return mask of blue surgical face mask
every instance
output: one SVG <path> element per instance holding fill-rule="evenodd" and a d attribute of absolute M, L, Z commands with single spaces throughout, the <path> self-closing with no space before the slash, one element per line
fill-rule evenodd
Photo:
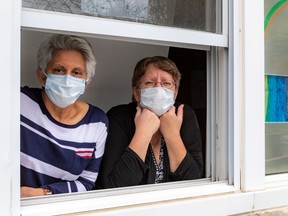
<path fill-rule="evenodd" d="M 64 108 L 74 103 L 80 96 L 80 95 L 84 93 L 85 87 L 85 80 L 83 79 L 74 77 L 70 75 L 66 75 L 50 74 L 47 75 L 43 72 L 47 77 L 46 83 L 44 87 L 45 87 L 45 91 L 51 101 L 57 106 L 61 108 Z"/>
<path fill-rule="evenodd" d="M 174 98 L 175 91 L 168 89 L 160 87 L 155 87 L 151 88 L 141 89 L 141 93 L 140 106 L 143 108 L 147 108 L 153 112 L 158 116 L 160 116 L 167 112 L 174 104 L 175 103 Z"/>

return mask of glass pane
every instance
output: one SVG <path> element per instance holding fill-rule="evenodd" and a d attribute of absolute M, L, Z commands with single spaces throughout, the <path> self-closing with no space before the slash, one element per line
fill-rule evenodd
<path fill-rule="evenodd" d="M 266 159 L 265 168 L 266 175 L 273 174 L 277 174 L 284 173 L 288 172 L 288 133 L 287 135 L 288 128 L 288 124 L 286 123 L 266 123 L 265 129 L 266 135 L 265 137 L 266 141 L 266 145 L 265 149 L 266 153 L 265 158 Z"/>
<path fill-rule="evenodd" d="M 181 28 L 220 33 L 221 26 L 217 26 L 216 20 L 222 20 L 220 18 L 221 11 L 216 10 L 221 7 L 220 0 L 171 0 L 160 1 L 156 0 L 64 0 L 60 1 L 56 0 L 22 0 L 22 6 L 28 8 L 33 8 L 43 10 L 53 11 L 99 17 L 137 22 L 165 26 L 177 27 Z"/>
<path fill-rule="evenodd" d="M 265 0 L 265 49 L 265 123 L 265 134 L 266 164 L 266 174 L 275 174 L 288 172 L 288 91 L 288 28 L 287 24 L 288 14 L 288 1 L 269 0 Z"/>

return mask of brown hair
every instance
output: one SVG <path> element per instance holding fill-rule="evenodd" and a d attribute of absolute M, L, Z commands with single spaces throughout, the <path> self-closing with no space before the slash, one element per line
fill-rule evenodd
<path fill-rule="evenodd" d="M 134 71 L 132 79 L 132 88 L 138 87 L 140 81 L 146 72 L 147 68 L 150 64 L 152 64 L 157 68 L 162 70 L 168 73 L 172 76 L 177 88 L 179 88 L 180 83 L 181 75 L 176 65 L 173 61 L 166 57 L 162 56 L 155 56 L 151 57 L 147 57 L 140 60 L 136 65 L 134 69 Z M 131 100 L 135 101 L 135 99 L 133 95 Z"/>

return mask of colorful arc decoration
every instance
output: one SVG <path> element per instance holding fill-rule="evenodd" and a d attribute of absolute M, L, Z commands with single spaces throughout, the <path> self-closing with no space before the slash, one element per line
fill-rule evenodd
<path fill-rule="evenodd" d="M 265 75 L 265 122 L 269 123 L 270 122 L 288 122 L 288 76 L 269 75 Z M 271 25 L 280 12 L 286 7 L 288 6 L 288 0 L 279 0 L 270 10 L 265 18 L 264 28 L 265 34 L 265 39 Z"/>

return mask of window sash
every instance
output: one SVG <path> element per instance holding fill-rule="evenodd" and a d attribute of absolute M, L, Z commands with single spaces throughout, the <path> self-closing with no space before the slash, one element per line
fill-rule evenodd
<path fill-rule="evenodd" d="M 65 214 L 90 211 L 107 210 L 112 208 L 116 208 L 134 205 L 142 205 L 175 200 L 179 200 L 190 197 L 200 197 L 211 194 L 233 193 L 236 189 L 232 186 L 227 184 L 227 181 L 217 182 L 211 183 L 209 179 L 204 179 L 193 182 L 189 181 L 184 181 L 179 184 L 177 182 L 167 183 L 163 183 L 156 185 L 152 185 L 136 186 L 123 188 L 107 189 L 96 191 L 91 191 L 80 193 L 73 193 L 68 195 L 60 194 L 47 197 L 29 198 L 22 199 L 21 206 L 21 216 L 32 215 L 41 215 L 44 211 L 46 215 L 52 215 Z"/>
<path fill-rule="evenodd" d="M 108 39 L 114 39 L 124 41 L 143 43 L 148 43 L 154 45 L 172 46 L 179 47 L 206 50 L 211 46 L 228 47 L 228 42 L 227 35 L 204 32 L 161 26 L 128 22 L 110 19 L 94 17 L 90 17 L 79 15 L 74 15 L 56 12 L 24 8 L 22 8 L 21 23 L 22 29 L 41 31 L 64 33 L 76 33 L 84 36 Z"/>

